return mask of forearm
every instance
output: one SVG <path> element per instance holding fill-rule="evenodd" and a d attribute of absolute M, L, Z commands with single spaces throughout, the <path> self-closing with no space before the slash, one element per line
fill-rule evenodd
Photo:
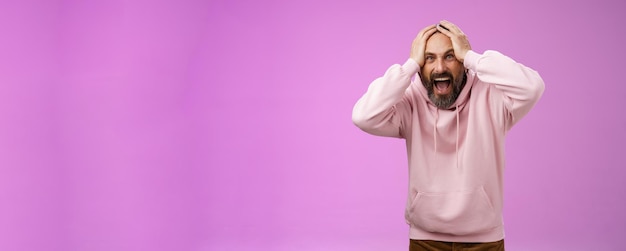
<path fill-rule="evenodd" d="M 406 110 L 407 105 L 403 100 L 405 93 L 411 82 L 411 77 L 417 73 L 419 67 L 414 60 L 410 59 L 403 65 L 396 64 L 390 67 L 384 75 L 371 83 L 366 93 L 358 100 L 353 109 L 352 117 L 354 124 L 366 132 L 377 135 L 384 136 L 399 137 L 400 123 L 401 116 Z"/>
<path fill-rule="evenodd" d="M 479 79 L 484 82 L 491 84 L 505 95 L 508 102 L 505 104 L 512 116 L 513 124 L 527 114 L 540 98 L 545 88 L 543 80 L 536 71 L 523 65 L 500 53 L 495 51 L 486 51 L 483 55 L 471 51 L 466 54 L 464 63 L 467 68 L 476 72 Z"/>

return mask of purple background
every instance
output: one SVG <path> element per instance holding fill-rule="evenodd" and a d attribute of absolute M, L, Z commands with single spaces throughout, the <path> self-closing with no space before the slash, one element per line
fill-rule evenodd
<path fill-rule="evenodd" d="M 367 135 L 351 124 L 351 108 L 372 81 L 393 64 L 407 60 L 412 40 L 421 28 L 445 18 L 461 26 L 476 51 L 497 50 L 540 72 L 546 83 L 546 92 L 533 111 L 512 130 L 507 139 L 505 216 L 507 250 L 616 250 L 626 234 L 626 171 L 624 161 L 626 113 L 623 109 L 626 31 L 623 2 L 602 0 L 561 1 L 386 1 L 282 0 L 136 1 L 25 0 L 0 2 L 0 250 L 193 250 L 408 250 L 408 229 L 403 217 L 408 182 L 404 141 Z"/>

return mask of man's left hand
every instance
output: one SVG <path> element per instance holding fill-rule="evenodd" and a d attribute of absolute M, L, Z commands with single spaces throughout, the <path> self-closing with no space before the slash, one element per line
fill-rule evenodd
<path fill-rule="evenodd" d="M 450 22 L 445 20 L 441 20 L 437 26 L 437 30 L 442 33 L 450 37 L 455 55 L 456 59 L 463 63 L 466 54 L 471 48 L 470 44 L 465 34 L 457 26 Z"/>

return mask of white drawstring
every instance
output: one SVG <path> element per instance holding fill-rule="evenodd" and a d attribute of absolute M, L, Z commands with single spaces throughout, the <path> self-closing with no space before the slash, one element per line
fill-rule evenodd
<path fill-rule="evenodd" d="M 440 109 L 436 108 L 436 112 L 435 121 L 433 128 L 434 141 L 435 149 L 435 156 L 436 158 L 437 148 L 437 126 L 439 114 L 438 112 L 439 110 Z"/>
<path fill-rule="evenodd" d="M 456 114 L 456 134 L 457 132 L 456 139 L 456 160 L 457 168 L 459 168 L 459 155 L 458 151 L 459 147 L 459 117 L 458 104 L 455 108 Z"/>

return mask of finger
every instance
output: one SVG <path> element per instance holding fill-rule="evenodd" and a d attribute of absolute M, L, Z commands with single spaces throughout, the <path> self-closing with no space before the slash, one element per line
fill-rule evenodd
<path fill-rule="evenodd" d="M 435 33 L 439 30 L 435 27 L 431 28 L 433 29 L 428 30 L 423 34 L 422 39 L 424 43 Z"/>
<path fill-rule="evenodd" d="M 437 27 L 436 25 L 437 30 L 442 31 L 450 32 L 450 29 L 447 27 L 441 24 L 437 24 Z"/>
<path fill-rule="evenodd" d="M 451 31 L 450 28 L 447 27 L 442 25 L 437 25 L 436 30 L 449 37 L 452 37 L 454 35 Z"/>
<path fill-rule="evenodd" d="M 453 33 L 458 34 L 463 34 L 462 30 L 459 27 L 452 23 L 446 20 L 441 20 L 439 24 L 444 26 L 445 27 L 450 31 Z"/>
<path fill-rule="evenodd" d="M 419 39 L 420 39 L 422 43 L 425 43 L 437 30 L 436 26 L 431 27 L 433 28 L 427 30 L 423 33 Z"/>
<path fill-rule="evenodd" d="M 418 38 L 421 37 L 422 37 L 428 32 L 436 28 L 436 24 L 435 24 L 428 26 L 421 30 L 418 34 Z"/>
<path fill-rule="evenodd" d="M 422 40 L 425 38 L 423 37 L 428 37 L 437 30 L 435 26 L 431 26 L 433 27 L 429 27 L 429 29 L 425 29 L 420 32 L 416 38 L 416 40 Z"/>

